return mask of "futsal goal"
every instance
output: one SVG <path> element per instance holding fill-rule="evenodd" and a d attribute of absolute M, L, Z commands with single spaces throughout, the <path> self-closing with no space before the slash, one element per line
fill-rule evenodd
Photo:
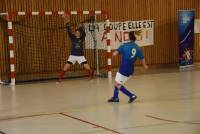
<path fill-rule="evenodd" d="M 111 77 L 111 51 L 110 44 L 111 46 L 110 37 L 110 24 L 109 20 L 108 13 L 104 11 L 40 11 L 36 12 L 18 11 L 16 12 L 0 13 L 0 35 L 1 33 L 0 42 L 1 48 L 0 54 L 1 60 L 0 67 L 0 71 L 1 79 L 9 82 L 14 86 L 16 82 L 20 82 L 40 80 L 56 79 L 60 70 L 62 69 L 67 59 L 70 54 L 71 48 L 71 43 L 66 31 L 66 27 L 63 20 L 62 15 L 66 14 L 70 15 L 70 21 L 72 29 L 76 29 L 77 25 L 83 24 L 85 28 L 86 33 L 86 37 L 84 45 L 84 54 L 88 62 L 95 71 L 96 76 L 102 76 Z M 75 64 L 65 75 L 66 78 L 81 77 L 86 76 L 87 73 L 84 70 L 82 65 Z"/>

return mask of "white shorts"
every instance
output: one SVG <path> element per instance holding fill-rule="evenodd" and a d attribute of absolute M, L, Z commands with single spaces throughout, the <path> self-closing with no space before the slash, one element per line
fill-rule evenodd
<path fill-rule="evenodd" d="M 115 79 L 115 81 L 122 85 L 126 84 L 124 83 L 128 81 L 128 78 L 129 80 L 131 76 L 128 77 L 123 75 L 118 72 L 117 73 Z"/>
<path fill-rule="evenodd" d="M 67 61 L 73 64 L 77 63 L 76 62 L 76 61 L 80 64 L 85 63 L 83 62 L 87 62 L 86 58 L 83 56 L 78 56 L 70 55 Z"/>

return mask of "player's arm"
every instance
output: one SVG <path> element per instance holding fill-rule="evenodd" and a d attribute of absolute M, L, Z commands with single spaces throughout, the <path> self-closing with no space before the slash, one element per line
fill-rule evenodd
<path fill-rule="evenodd" d="M 65 25 L 66 25 L 68 36 L 69 34 L 69 36 L 71 40 L 74 36 L 72 32 L 71 26 L 69 22 L 70 22 L 70 16 L 66 14 L 65 14 L 61 17 L 63 17 Z"/>
<path fill-rule="evenodd" d="M 72 39 L 75 37 L 73 33 L 72 32 L 71 26 L 68 22 L 66 25 L 67 29 L 67 32 L 71 40 Z"/>
<path fill-rule="evenodd" d="M 113 52 L 112 56 L 114 57 L 123 53 L 123 45 L 120 45 L 120 46 L 117 50 Z"/>
<path fill-rule="evenodd" d="M 145 69 L 148 69 L 148 66 L 145 61 L 145 59 L 144 57 L 141 61 L 142 64 Z"/>
<path fill-rule="evenodd" d="M 64 23 L 67 24 L 70 22 L 70 16 L 67 14 L 63 14 L 65 15 L 62 15 L 63 20 L 64 18 Z"/>
<path fill-rule="evenodd" d="M 81 34 L 81 40 L 85 40 L 86 35 L 84 25 L 82 24 L 80 24 L 78 30 L 79 28 L 79 30 Z"/>
<path fill-rule="evenodd" d="M 138 56 L 141 61 L 142 64 L 145 69 L 148 69 L 148 66 L 145 61 L 144 55 L 140 48 L 137 49 L 138 53 Z"/>
<path fill-rule="evenodd" d="M 119 54 L 118 50 L 117 50 L 113 52 L 112 56 L 114 57 L 118 55 L 119 55 Z"/>

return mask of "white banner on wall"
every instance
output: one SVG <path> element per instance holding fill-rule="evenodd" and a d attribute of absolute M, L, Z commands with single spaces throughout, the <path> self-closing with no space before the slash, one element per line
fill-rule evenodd
<path fill-rule="evenodd" d="M 142 21 L 136 21 L 116 22 L 111 22 L 110 25 L 111 31 L 110 29 L 111 37 L 111 48 L 113 49 L 117 49 L 121 43 L 128 41 L 128 35 L 129 31 L 136 31 L 137 42 L 136 40 L 136 42 L 140 47 L 145 46 L 153 45 L 154 43 L 154 21 L 152 20 L 144 20 Z M 88 49 L 94 49 L 95 40 L 98 48 L 99 49 L 106 49 L 106 34 L 104 33 L 105 29 L 105 23 L 101 22 L 99 23 L 93 23 L 95 24 L 87 23 L 85 25 L 86 35 L 85 44 L 85 48 Z"/>

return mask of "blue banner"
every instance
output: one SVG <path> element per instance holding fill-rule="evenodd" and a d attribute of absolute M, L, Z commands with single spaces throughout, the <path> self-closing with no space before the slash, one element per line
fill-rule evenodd
<path fill-rule="evenodd" d="M 179 63 L 180 67 L 188 66 L 193 64 L 193 59 L 194 41 L 194 25 L 195 11 L 193 10 L 180 10 L 179 13 L 179 46 Z"/>

